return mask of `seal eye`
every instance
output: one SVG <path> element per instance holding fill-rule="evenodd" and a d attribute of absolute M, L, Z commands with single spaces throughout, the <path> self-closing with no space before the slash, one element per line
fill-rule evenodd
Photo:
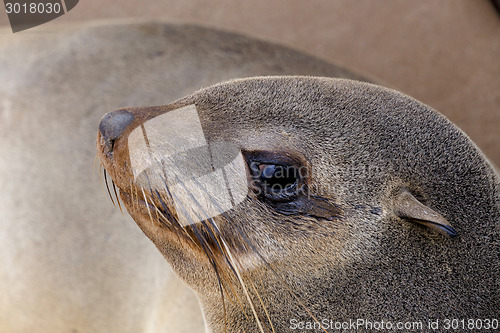
<path fill-rule="evenodd" d="M 267 164 L 262 164 L 259 166 L 260 172 L 260 177 L 263 184 L 274 192 L 278 192 L 289 189 L 295 185 L 297 181 L 296 169 L 294 167 L 281 165 Z"/>
<path fill-rule="evenodd" d="M 260 194 L 267 199 L 274 201 L 288 201 L 292 200 L 296 197 L 299 180 L 299 173 L 296 167 L 292 165 L 269 164 L 261 163 L 256 163 L 251 166 L 258 184 Z"/>

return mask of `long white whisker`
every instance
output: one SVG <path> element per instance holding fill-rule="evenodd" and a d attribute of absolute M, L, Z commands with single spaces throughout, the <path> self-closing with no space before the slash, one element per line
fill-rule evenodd
<path fill-rule="evenodd" d="M 154 225 L 154 221 L 150 210 L 148 201 L 145 193 L 143 188 L 141 186 L 141 190 L 146 204 L 145 205 L 147 209 L 148 213 L 150 217 L 152 226 Z"/>
<path fill-rule="evenodd" d="M 264 329 L 262 325 L 261 321 L 256 311 L 254 303 L 251 298 L 245 283 L 242 277 L 239 269 L 235 259 L 226 242 L 222 236 L 220 230 L 215 221 L 207 216 L 206 220 L 211 221 L 218 234 L 226 252 L 228 255 L 232 265 L 235 273 L 243 289 L 245 295 L 248 301 L 260 331 L 264 333 Z M 267 311 L 259 294 L 258 298 L 265 311 L 273 332 L 274 332 L 273 326 Z M 218 203 L 212 200 L 212 197 L 209 195 L 210 200 L 216 207 L 219 211 L 223 211 Z M 194 179 L 197 184 L 205 193 L 209 194 L 205 187 L 201 184 L 195 179 Z M 201 206 L 191 193 L 185 189 L 190 195 L 193 201 L 203 210 Z M 259 292 L 256 290 L 257 294 Z"/>

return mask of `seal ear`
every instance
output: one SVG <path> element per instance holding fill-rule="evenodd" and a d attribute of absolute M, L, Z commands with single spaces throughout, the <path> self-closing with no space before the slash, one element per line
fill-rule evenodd
<path fill-rule="evenodd" d="M 419 201 L 408 191 L 406 189 L 397 195 L 394 204 L 394 213 L 398 216 L 404 219 L 408 219 L 412 221 L 426 226 L 438 232 L 447 236 L 454 237 L 458 235 L 457 231 L 451 225 L 444 217 Z"/>

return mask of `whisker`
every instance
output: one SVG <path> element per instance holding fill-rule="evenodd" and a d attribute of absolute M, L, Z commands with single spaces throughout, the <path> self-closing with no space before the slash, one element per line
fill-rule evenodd
<path fill-rule="evenodd" d="M 165 213 L 168 214 L 171 219 L 169 220 L 162 214 L 160 215 L 163 217 L 168 221 L 172 221 L 170 226 L 175 227 L 182 228 L 175 217 L 173 215 L 168 208 L 168 207 L 161 197 L 157 189 L 155 189 L 156 195 L 160 202 L 163 208 Z M 155 196 L 153 192 L 153 188 L 150 181 L 149 175 L 146 171 L 145 174 L 147 180 L 148 184 L 148 185 L 152 200 L 153 201 Z"/>
<path fill-rule="evenodd" d="M 146 204 L 145 205 L 146 207 L 151 220 L 151 224 L 154 225 L 154 221 L 149 207 L 149 203 L 147 199 L 146 195 L 143 188 L 141 186 L 141 190 Z M 154 207 L 154 204 L 153 205 Z"/>
<path fill-rule="evenodd" d="M 247 288 L 236 264 L 236 261 L 232 254 L 219 229 L 214 220 L 207 217 L 207 221 L 211 222 L 212 226 L 215 228 L 226 251 L 225 251 L 229 257 L 229 264 L 233 267 L 233 271 L 236 275 L 239 282 L 249 303 L 250 307 L 255 318 L 260 331 L 264 332 L 262 325 L 261 320 L 257 313 L 255 309 L 255 304 L 251 298 Z M 224 212 L 218 203 L 212 200 L 212 197 L 209 195 L 210 200 L 216 207 L 220 212 Z M 201 206 L 191 193 L 186 189 L 194 202 L 203 210 Z M 208 194 L 209 194 L 205 187 L 201 184 L 195 179 L 194 179 L 199 187 Z M 274 329 L 266 310 L 264 310 L 271 325 L 273 333 Z M 265 306 L 262 302 L 260 295 L 258 297 L 262 305 L 265 309 Z M 204 221 L 201 222 L 205 225 Z"/>
<path fill-rule="evenodd" d="M 217 238 L 213 233 L 211 228 L 207 226 L 205 221 L 209 221 L 214 228 L 217 232 L 220 239 L 222 236 L 218 228 L 213 220 L 205 214 L 205 218 L 200 218 L 200 222 L 207 230 L 214 241 L 216 241 L 217 246 L 220 252 L 223 253 L 222 247 Z M 192 194 L 183 182 L 182 183 L 177 175 L 176 176 L 178 181 L 184 188 L 186 192 L 187 192 L 191 199 L 197 206 L 201 211 L 205 211 L 201 205 L 198 201 Z M 232 271 L 236 273 L 232 263 L 228 261 L 226 256 L 227 262 Z M 206 193 L 208 193 L 204 187 L 195 180 L 202 190 L 203 189 Z M 218 208 L 220 211 L 220 208 L 217 204 Z"/>
<path fill-rule="evenodd" d="M 252 287 L 255 292 L 257 297 L 259 300 L 259 302 L 262 306 L 268 321 L 271 327 L 271 332 L 275 333 L 275 332 L 270 316 L 264 303 L 257 288 L 255 286 L 251 279 L 249 279 L 249 281 Z"/>
<path fill-rule="evenodd" d="M 196 238 L 197 238 L 199 243 L 210 262 L 216 274 L 221 295 L 221 299 L 223 304 L 224 318 L 225 331 L 227 331 L 227 317 L 225 303 L 224 293 L 224 289 L 221 281 L 222 281 L 217 264 L 216 263 L 214 254 L 207 243 L 205 238 L 198 229 L 198 228 L 194 222 L 188 214 L 185 216 L 191 221 L 189 221 Z M 181 208 L 187 213 L 182 204 L 179 202 Z"/>
<path fill-rule="evenodd" d="M 318 320 L 310 311 L 299 298 L 290 288 L 286 282 L 265 259 L 246 237 L 242 231 L 236 224 L 232 224 L 243 239 L 245 241 L 245 245 L 249 245 L 252 248 L 253 252 L 257 254 L 261 260 L 273 273 L 281 282 L 282 284 L 303 309 L 307 312 L 314 321 L 320 324 Z M 221 214 L 225 219 L 229 221 L 231 220 L 227 214 L 223 210 L 219 210 L 223 212 Z M 201 188 L 207 192 L 205 188 L 198 182 L 198 184 Z M 268 316 L 270 323 L 273 330 L 274 331 L 272 324 Z M 217 203 L 212 201 L 213 204 L 218 206 Z M 265 306 L 263 305 L 267 316 L 268 312 L 265 310 Z M 327 331 L 323 328 L 321 329 L 327 333 Z M 221 240 L 225 243 L 222 237 Z"/>
<path fill-rule="evenodd" d="M 160 210 L 160 214 L 165 220 L 174 222 L 171 222 L 176 229 L 181 230 L 183 234 L 185 234 L 193 243 L 197 243 L 187 231 L 186 229 L 182 227 L 175 217 L 172 214 L 163 200 L 161 196 L 158 191 L 159 190 L 155 190 L 157 197 L 161 204 L 165 213 L 168 214 L 168 218 L 163 215 Z M 177 234 L 178 238 L 179 237 L 181 235 Z"/>
<path fill-rule="evenodd" d="M 208 233 L 211 239 L 213 239 L 216 246 L 227 262 L 228 266 L 237 279 L 247 300 L 260 332 L 265 333 L 265 332 L 262 320 L 257 312 L 255 303 L 254 303 L 240 271 L 235 262 L 237 262 L 214 220 L 205 213 L 205 218 L 199 218 L 199 220 Z M 224 315 L 225 327 L 227 328 L 227 316 L 225 304 L 224 289 L 219 269 L 216 261 L 216 257 L 208 244 L 206 239 L 202 234 L 188 212 L 185 208 L 180 200 L 170 191 L 166 181 L 166 176 L 164 179 L 165 187 L 172 200 L 178 204 L 178 208 L 186 217 L 189 221 L 194 234 L 210 262 L 211 266 L 213 267 L 217 277 L 224 309 Z M 196 206 L 203 212 L 205 211 L 201 205 L 191 192 L 187 188 L 184 182 L 180 181 L 179 177 L 175 175 L 178 182 L 184 189 Z M 260 303 L 264 308 L 267 319 L 270 323 L 272 332 L 274 332 L 274 328 L 270 319 L 268 311 L 266 309 L 259 294 L 258 299 Z M 151 196 L 154 197 L 154 195 L 149 179 L 147 173 Z M 161 204 L 167 208 L 158 192 L 156 191 Z M 198 186 L 207 192 L 207 190 L 198 181 Z M 141 187 L 146 203 L 148 202 L 143 188 Z M 251 285 L 258 295 L 258 290 L 256 290 L 255 285 Z M 214 205 L 221 211 L 219 206 L 215 201 Z M 148 206 L 148 212 L 152 220 L 151 213 Z M 153 204 L 159 214 L 160 210 Z M 170 210 L 165 209 L 166 213 Z M 210 195 L 210 200 L 213 201 Z M 209 226 L 206 221 L 211 225 Z"/>
<path fill-rule="evenodd" d="M 246 244 L 248 244 L 262 261 L 273 273 L 280 281 L 285 288 L 286 288 L 289 293 L 298 303 L 315 322 L 319 324 L 322 329 L 325 333 L 328 333 L 322 326 L 318 319 L 312 314 L 308 308 L 291 289 L 286 282 L 275 270 L 262 256 L 254 246 L 246 238 L 238 227 L 239 226 L 235 226 L 235 228 L 243 239 L 245 240 Z"/>
<path fill-rule="evenodd" d="M 196 224 L 192 219 L 185 208 L 180 200 L 177 200 L 179 207 L 183 212 L 190 223 L 190 225 L 195 234 L 205 253 L 209 259 L 216 273 L 221 293 L 221 297 L 223 301 L 224 311 L 224 318 L 225 322 L 227 321 L 226 316 L 226 311 L 224 299 L 224 290 L 222 287 L 221 279 L 219 273 L 218 267 L 215 260 L 215 256 L 210 247 L 206 242 L 205 236 L 202 236 Z M 236 275 L 238 274 L 235 267 L 227 257 L 224 251 L 220 248 L 221 252 Z M 199 203 L 186 188 L 185 188 L 191 197 L 196 204 L 201 207 Z M 210 232 L 210 228 L 201 220 L 206 229 Z M 211 237 L 215 238 L 215 234 L 211 233 Z M 173 195 L 173 199 L 176 200 L 175 195 Z M 257 316 L 257 321 L 261 320 Z M 220 236 L 220 232 L 217 227 L 218 232 Z M 184 183 L 180 182 L 184 187 Z M 244 288 L 244 283 L 240 281 L 243 285 Z M 251 299 L 248 301 L 252 303 Z M 242 305 L 240 301 L 240 305 Z M 248 292 L 247 295 L 248 298 Z"/>
<path fill-rule="evenodd" d="M 116 205 L 111 194 L 111 191 L 110 191 L 108 182 L 106 169 L 103 169 L 104 173 L 103 172 L 104 176 L 104 182 L 106 185 L 107 190 L 109 197 L 110 197 L 114 207 L 116 207 Z"/>
<path fill-rule="evenodd" d="M 235 266 L 237 276 L 246 297 L 248 301 L 253 314 L 255 318 L 260 331 L 263 333 L 265 333 L 263 328 L 262 325 L 261 320 L 256 311 L 254 303 L 251 298 L 248 292 L 248 290 L 239 271 L 240 270 L 236 267 Z M 221 240 L 226 250 L 229 257 L 232 262 L 235 262 L 235 260 L 229 248 L 223 238 L 221 238 Z"/>
<path fill-rule="evenodd" d="M 120 199 L 117 193 L 116 187 L 114 182 L 113 180 L 112 184 L 115 196 L 120 210 L 123 216 L 123 211 L 120 203 Z"/>
<path fill-rule="evenodd" d="M 233 225 L 239 234 L 243 239 L 245 241 L 245 245 L 249 245 L 252 249 L 254 253 L 256 253 L 263 263 L 269 268 L 270 268 L 274 275 L 280 280 L 282 284 L 292 296 L 298 303 L 314 321 L 320 324 L 318 320 L 310 311 L 299 298 L 291 289 L 286 282 L 265 259 L 246 237 L 238 226 L 237 224 L 233 224 Z M 220 208 L 217 203 L 212 201 L 213 204 L 218 206 L 218 208 L 222 211 L 221 215 L 229 221 L 230 220 L 227 214 L 222 210 Z M 263 306 L 266 314 L 271 325 L 272 330 L 274 330 L 272 323 L 268 315 L 267 309 L 265 311 L 265 306 L 261 303 Z M 208 193 L 206 189 L 198 182 L 197 182 L 200 187 L 207 193 Z M 325 332 L 328 332 L 323 328 L 321 329 Z M 224 240 L 221 238 L 222 242 Z"/>
<path fill-rule="evenodd" d="M 149 174 L 146 171 L 145 175 L 148 182 L 149 190 L 150 188 L 151 199 L 155 208 L 155 212 L 165 220 L 170 222 L 169 226 L 173 227 L 178 230 L 181 230 L 183 234 L 187 235 L 187 236 L 193 243 L 197 243 L 196 242 L 187 231 L 183 228 L 175 217 L 171 212 L 166 203 L 165 203 L 157 189 L 156 188 L 153 194 L 153 188 L 151 185 Z M 155 194 L 163 208 L 164 212 L 162 212 L 159 208 L 154 205 L 154 200 Z M 180 238 L 179 233 L 176 233 L 179 241 Z M 168 219 L 164 214 L 168 214 Z M 163 220 L 159 219 L 161 223 L 161 221 Z M 162 180 L 165 182 L 165 179 Z"/>

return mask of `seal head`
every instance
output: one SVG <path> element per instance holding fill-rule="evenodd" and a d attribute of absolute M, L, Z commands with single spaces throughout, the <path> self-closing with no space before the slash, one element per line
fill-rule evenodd
<path fill-rule="evenodd" d="M 361 318 L 398 321 L 438 318 L 490 318 L 497 309 L 499 284 L 498 244 L 500 212 L 498 176 L 483 155 L 464 133 L 435 111 L 407 96 L 375 85 L 340 79 L 304 77 L 259 77 L 226 82 L 207 88 L 166 106 L 131 108 L 108 114 L 99 127 L 98 150 L 102 164 L 116 186 L 129 213 L 170 263 L 179 276 L 193 288 L 200 299 L 208 326 L 214 332 L 285 332 L 302 322 L 328 331 L 326 319 L 345 321 Z"/>

